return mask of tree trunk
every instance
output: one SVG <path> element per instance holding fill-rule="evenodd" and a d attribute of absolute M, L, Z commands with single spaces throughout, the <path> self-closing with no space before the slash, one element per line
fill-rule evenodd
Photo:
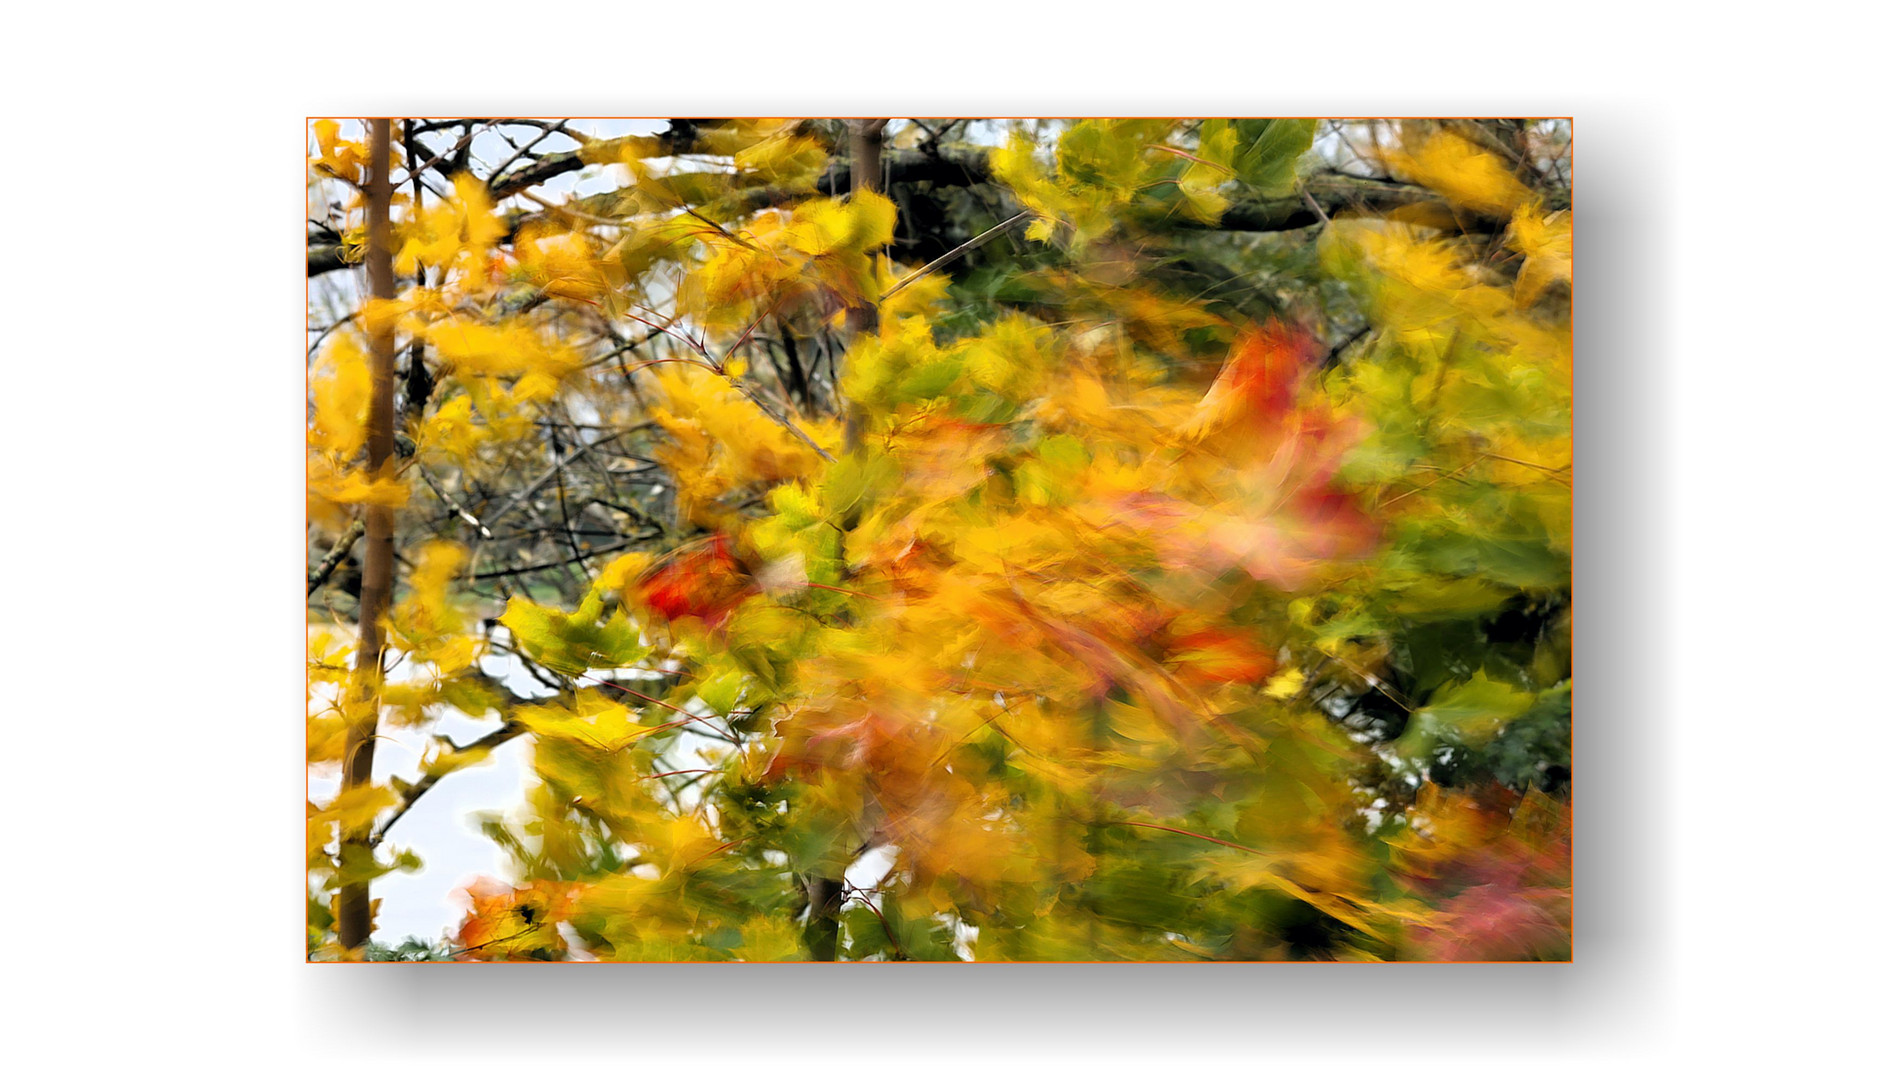
<path fill-rule="evenodd" d="M 851 132 L 852 167 L 851 172 L 851 190 L 853 194 L 863 190 L 882 191 L 882 154 L 885 119 L 853 120 Z M 863 334 L 874 333 L 878 329 L 879 315 L 876 304 L 864 304 L 846 311 L 846 325 L 849 338 L 854 341 Z M 861 408 L 854 402 L 846 402 L 844 438 L 844 448 L 847 453 L 856 452 L 866 423 Z"/>
<path fill-rule="evenodd" d="M 342 781 L 343 794 L 371 784 L 384 649 L 381 621 L 390 603 L 394 554 L 394 510 L 384 506 L 368 506 L 365 513 L 366 531 L 353 695 L 358 718 L 347 734 Z M 390 301 L 396 295 L 391 252 L 390 119 L 370 120 L 369 175 L 366 191 L 368 242 L 366 261 L 371 297 Z M 368 325 L 372 384 L 368 429 L 366 466 L 370 474 L 379 475 L 394 454 L 394 342 L 391 322 L 370 318 Z M 339 894 L 337 934 L 340 946 L 350 952 L 364 947 L 372 930 L 371 903 L 367 881 L 343 881 Z M 341 867 L 344 876 L 359 876 L 371 863 L 370 827 L 364 825 L 341 836 Z"/>
<path fill-rule="evenodd" d="M 839 938 L 839 910 L 843 897 L 843 880 L 811 877 L 806 883 L 808 907 L 805 942 L 812 959 L 819 961 L 835 961 Z M 887 119 L 852 121 L 851 135 L 852 167 L 850 172 L 852 193 L 864 190 L 881 191 L 883 132 Z M 875 332 L 878 327 L 878 310 L 873 302 L 846 310 L 847 337 L 854 342 L 859 336 Z M 858 402 L 845 402 L 844 453 L 851 454 L 859 452 L 866 419 Z M 843 524 L 847 530 L 856 524 L 854 513 Z"/>

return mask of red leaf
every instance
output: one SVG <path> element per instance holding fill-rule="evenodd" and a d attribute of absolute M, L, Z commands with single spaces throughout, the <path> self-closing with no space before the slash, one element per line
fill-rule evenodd
<path fill-rule="evenodd" d="M 1570 939 L 1565 916 L 1570 894 L 1568 889 L 1535 889 L 1512 891 L 1498 884 L 1470 887 L 1439 906 L 1434 927 L 1414 927 L 1409 937 L 1428 958 L 1444 962 L 1527 960 L 1538 954 L 1562 950 Z"/>
<path fill-rule="evenodd" d="M 1291 411 L 1302 376 L 1313 368 L 1321 349 L 1314 336 L 1302 327 L 1273 318 L 1261 326 L 1245 334 L 1233 350 L 1200 406 L 1200 415 L 1207 427 L 1215 427 L 1246 414 L 1264 421 L 1279 421 Z"/>
<path fill-rule="evenodd" d="M 642 603 L 672 620 L 687 617 L 699 618 L 709 626 L 718 625 L 748 596 L 758 590 L 743 565 L 733 555 L 724 536 L 716 534 L 706 543 L 673 558 L 644 577 L 638 588 Z"/>

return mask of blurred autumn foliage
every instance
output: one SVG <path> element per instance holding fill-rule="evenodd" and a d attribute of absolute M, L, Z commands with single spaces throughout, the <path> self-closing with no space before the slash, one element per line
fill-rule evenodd
<path fill-rule="evenodd" d="M 461 960 L 1473 960 L 1568 959 L 1571 939 L 1571 230 L 1568 121 L 668 121 L 660 134 L 595 135 L 579 121 L 391 121 L 383 190 L 361 125 L 316 121 L 310 134 L 309 770 L 329 779 L 381 731 L 468 717 L 486 732 L 467 744 L 437 735 L 418 775 L 352 777 L 308 806 L 309 956 L 366 957 L 371 882 L 418 862 L 388 839 L 426 793 L 512 739 L 528 739 L 534 783 L 524 806 L 494 808 L 482 828 L 511 858 L 511 880 L 469 884 L 466 917 L 440 955 Z M 353 523 L 369 506 L 391 509 L 397 528 L 375 557 Z M 350 280 L 381 243 L 396 287 L 377 297 Z M 397 569 L 382 607 L 354 568 L 378 556 Z M 374 469 L 368 439 L 378 424 L 395 429 L 399 450 Z M 361 620 L 381 628 L 382 655 L 361 656 Z M 391 227 L 383 242 L 364 227 L 378 199 Z"/>

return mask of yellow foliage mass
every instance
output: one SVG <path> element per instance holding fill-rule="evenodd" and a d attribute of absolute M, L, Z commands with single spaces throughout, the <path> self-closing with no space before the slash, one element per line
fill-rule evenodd
<path fill-rule="evenodd" d="M 1572 214 L 1568 210 L 1545 214 L 1534 204 L 1528 204 L 1519 210 L 1510 223 L 1507 245 L 1525 256 L 1526 260 L 1514 285 L 1515 297 L 1521 307 L 1530 307 L 1545 289 L 1556 281 L 1572 281 Z"/>
<path fill-rule="evenodd" d="M 1456 204 L 1481 213 L 1507 218 L 1532 196 L 1530 191 L 1513 175 L 1496 155 L 1455 133 L 1442 130 L 1412 141 L 1402 150 L 1389 155 L 1390 163 L 1410 180 L 1439 193 Z"/>
<path fill-rule="evenodd" d="M 724 515 L 713 505 L 726 494 L 751 485 L 769 485 L 811 476 L 822 467 L 822 460 L 812 448 L 776 422 L 738 391 L 726 378 L 681 365 L 664 370 L 658 378 L 664 404 L 650 411 L 671 439 L 656 455 L 674 476 L 682 512 L 697 523 L 712 526 Z M 826 447 L 837 447 L 841 437 L 837 423 L 808 421 L 801 426 L 814 441 Z"/>

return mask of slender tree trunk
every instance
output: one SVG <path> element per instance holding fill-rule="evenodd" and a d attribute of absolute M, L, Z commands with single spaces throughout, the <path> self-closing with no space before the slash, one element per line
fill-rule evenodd
<path fill-rule="evenodd" d="M 862 190 L 882 191 L 883 132 L 887 119 L 869 119 L 852 121 L 851 136 L 852 165 L 851 174 L 852 194 Z M 846 326 L 852 341 L 860 335 L 877 332 L 880 313 L 873 303 L 847 309 Z M 844 440 L 844 449 L 848 453 L 858 450 L 866 423 L 861 407 L 856 402 L 846 402 Z"/>
<path fill-rule="evenodd" d="M 808 916 L 805 938 L 808 953 L 817 961 L 835 961 L 839 938 L 839 911 L 843 898 L 843 880 L 812 877 L 806 881 Z M 852 192 L 882 189 L 882 150 L 885 119 L 853 120 L 851 131 L 852 168 L 851 173 Z M 862 335 L 875 332 L 879 324 L 877 308 L 873 302 L 846 310 L 846 334 L 852 342 Z M 859 453 L 867 420 L 860 405 L 855 402 L 845 402 L 844 453 Z M 843 523 L 847 531 L 857 523 L 853 514 Z"/>
<path fill-rule="evenodd" d="M 394 554 L 394 511 L 385 506 L 369 506 L 365 512 L 366 532 L 359 614 L 359 638 L 353 687 L 358 719 L 347 734 L 341 791 L 351 791 L 371 784 L 384 651 L 381 621 L 390 603 Z M 390 300 L 396 295 L 391 253 L 390 119 L 370 120 L 369 173 L 366 194 L 368 241 L 366 264 L 372 298 Z M 367 445 L 367 469 L 374 475 L 385 469 L 394 452 L 394 345 L 392 325 L 384 319 L 368 320 L 372 386 Z M 363 947 L 371 934 L 371 902 L 366 881 L 344 882 L 339 893 L 338 936 L 340 947 L 350 951 Z M 345 874 L 358 875 L 372 861 L 369 827 L 361 827 L 341 837 L 341 865 Z"/>
<path fill-rule="evenodd" d="M 851 148 L 853 163 L 851 178 L 852 192 L 863 188 L 882 191 L 882 167 L 883 131 L 888 123 L 888 119 L 864 119 L 851 122 Z"/>

